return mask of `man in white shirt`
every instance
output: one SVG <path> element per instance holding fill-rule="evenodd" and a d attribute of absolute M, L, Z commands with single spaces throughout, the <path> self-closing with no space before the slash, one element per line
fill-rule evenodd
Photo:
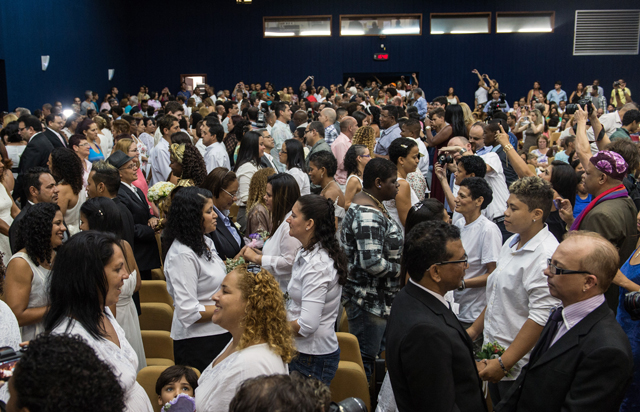
<path fill-rule="evenodd" d="M 403 123 L 400 133 L 401 137 L 411 138 L 417 143 L 421 157 L 418 164 L 418 169 L 427 181 L 429 173 L 429 160 L 428 151 L 426 146 L 420 137 L 421 126 L 419 121 L 415 119 L 409 119 Z"/>
<path fill-rule="evenodd" d="M 165 109 L 165 114 L 174 116 L 179 122 L 182 118 L 184 113 L 184 109 L 181 103 L 177 101 L 171 101 L 166 104 Z M 161 131 L 159 126 L 154 133 L 154 142 L 156 146 L 163 137 L 162 129 Z M 152 148 L 148 148 L 149 150 Z"/>
<path fill-rule="evenodd" d="M 169 148 L 171 144 L 171 136 L 179 131 L 180 132 L 179 121 L 175 116 L 169 115 L 164 115 L 158 122 L 158 130 L 162 130 L 162 138 L 151 152 L 150 159 L 152 175 L 150 183 L 150 187 L 159 182 L 167 181 L 171 172 Z"/>
<path fill-rule="evenodd" d="M 271 155 L 273 158 L 273 163 L 276 165 L 278 172 L 286 172 L 286 167 L 279 160 L 279 151 L 281 148 L 284 141 L 293 138 L 289 125 L 291 120 L 292 112 L 288 103 L 282 102 L 275 104 L 274 111 L 275 116 L 277 119 L 269 132 L 274 141 L 274 147 L 271 151 Z"/>
<path fill-rule="evenodd" d="M 214 169 L 218 167 L 223 167 L 229 170 L 230 168 L 230 160 L 224 144 L 222 140 L 224 136 L 224 132 L 223 128 L 214 117 L 207 117 L 201 126 L 202 143 L 206 146 L 204 157 L 207 173 L 208 174 Z"/>
<path fill-rule="evenodd" d="M 225 118 L 221 123 L 225 134 L 229 132 L 228 129 L 228 125 L 230 120 L 232 116 L 236 115 L 239 113 L 239 109 L 237 105 L 235 105 L 232 101 L 228 100 L 226 101 L 225 101 L 223 105 L 227 116 Z"/>

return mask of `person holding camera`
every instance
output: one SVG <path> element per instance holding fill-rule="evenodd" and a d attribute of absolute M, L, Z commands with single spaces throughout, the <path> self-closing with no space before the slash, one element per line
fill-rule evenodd
<path fill-rule="evenodd" d="M 516 133 L 524 132 L 524 138 L 523 149 L 525 153 L 528 153 L 531 146 L 535 146 L 544 129 L 543 117 L 541 112 L 537 109 L 529 110 L 529 106 L 525 106 L 525 111 L 523 116 L 519 119 L 513 132 Z"/>
<path fill-rule="evenodd" d="M 498 108 L 505 113 L 508 113 L 510 109 L 508 103 L 505 99 L 505 95 L 501 94 L 499 89 L 496 88 L 491 91 L 492 100 L 486 103 L 486 104 L 482 112 L 489 113 L 494 109 L 494 110 Z"/>
<path fill-rule="evenodd" d="M 626 83 L 623 79 L 619 79 L 613 83 L 613 89 L 611 95 L 611 103 L 618 109 L 625 105 L 628 102 L 632 102 L 630 90 L 626 87 Z"/>

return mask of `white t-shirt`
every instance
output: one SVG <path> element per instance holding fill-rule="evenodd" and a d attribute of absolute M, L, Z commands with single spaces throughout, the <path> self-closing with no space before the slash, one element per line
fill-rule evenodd
<path fill-rule="evenodd" d="M 208 174 L 214 169 L 218 167 L 224 167 L 229 170 L 231 168 L 230 164 L 230 160 L 225 147 L 222 142 L 215 142 L 206 148 L 204 157 L 207 173 Z"/>
<path fill-rule="evenodd" d="M 286 221 L 293 212 L 289 212 L 285 217 L 283 221 L 270 238 L 265 243 L 263 247 L 262 265 L 264 269 L 268 270 L 277 280 L 283 293 L 287 292 L 287 288 L 290 281 L 293 264 L 298 252 L 302 246 L 301 242 L 290 235 L 290 229 L 289 225 Z"/>
<path fill-rule="evenodd" d="M 486 173 L 484 178 L 490 186 L 493 192 L 493 200 L 482 213 L 490 220 L 503 216 L 506 209 L 506 205 L 509 195 L 509 191 L 506 182 L 501 162 L 499 156 L 494 152 L 490 152 L 480 156 L 485 162 L 489 166 L 494 170 Z"/>
<path fill-rule="evenodd" d="M 455 224 L 461 231 L 461 239 L 468 258 L 468 267 L 465 273 L 465 279 L 470 279 L 487 273 L 486 264 L 497 261 L 502 245 L 502 233 L 495 223 L 480 215 L 478 219 L 466 226 L 464 218 L 458 220 Z M 454 291 L 455 302 L 460 305 L 458 319 L 462 322 L 472 323 L 477 319 L 486 305 L 486 287 L 480 288 L 471 288 L 460 291 Z"/>
<path fill-rule="evenodd" d="M 294 167 L 285 172 L 294 177 L 299 186 L 300 190 L 302 196 L 310 194 L 310 183 L 309 176 L 305 173 L 298 167 Z"/>
<path fill-rule="evenodd" d="M 488 92 L 485 88 L 481 87 L 480 87 L 476 90 L 475 95 L 475 99 L 477 99 L 478 105 L 485 104 L 489 100 L 488 97 Z"/>

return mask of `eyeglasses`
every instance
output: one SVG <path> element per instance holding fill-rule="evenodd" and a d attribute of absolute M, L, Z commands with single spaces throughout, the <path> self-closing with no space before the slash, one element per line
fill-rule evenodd
<path fill-rule="evenodd" d="M 234 198 L 237 196 L 237 192 L 235 193 L 231 193 L 224 189 L 220 189 L 223 191 L 231 197 Z"/>
<path fill-rule="evenodd" d="M 550 274 L 557 275 L 582 274 L 586 274 L 593 275 L 593 274 L 587 271 L 583 270 L 571 270 L 559 268 L 556 265 L 552 264 L 552 259 L 547 259 L 547 261 Z"/>
<path fill-rule="evenodd" d="M 435 263 L 435 265 L 442 265 L 449 264 L 464 263 L 466 266 L 468 263 L 468 257 L 466 253 L 464 255 L 464 259 L 460 260 L 448 261 Z"/>
<path fill-rule="evenodd" d="M 121 169 L 129 169 L 133 170 L 138 169 L 138 167 L 137 162 L 136 164 L 135 162 L 130 165 L 125 167 L 126 166 L 121 167 Z"/>
<path fill-rule="evenodd" d="M 279 153 L 286 154 L 287 154 L 287 152 L 283 150 L 279 150 Z"/>
<path fill-rule="evenodd" d="M 367 155 L 362 155 L 358 157 L 369 158 L 371 157 L 368 153 Z"/>
<path fill-rule="evenodd" d="M 80 147 L 88 147 L 91 145 L 88 143 L 83 143 L 78 145 Z"/>

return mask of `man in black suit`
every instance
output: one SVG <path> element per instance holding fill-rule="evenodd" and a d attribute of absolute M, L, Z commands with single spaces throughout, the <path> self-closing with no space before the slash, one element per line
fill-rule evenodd
<path fill-rule="evenodd" d="M 130 244 L 135 253 L 134 226 L 134 220 L 130 211 L 117 196 L 121 182 L 120 176 L 118 171 L 113 165 L 104 160 L 93 163 L 91 172 L 88 177 L 88 185 L 87 190 L 89 198 L 102 197 L 106 197 L 113 200 L 120 212 L 123 227 L 122 238 Z"/>
<path fill-rule="evenodd" d="M 42 125 L 37 117 L 30 115 L 24 115 L 19 118 L 19 132 L 22 138 L 28 143 L 24 150 L 19 163 L 18 170 L 19 174 L 14 188 L 13 197 L 16 200 L 20 199 L 23 207 L 27 202 L 27 193 L 25 193 L 24 178 L 29 169 L 36 167 L 47 167 L 47 163 L 50 155 L 54 148 L 47 136 L 42 133 Z"/>
<path fill-rule="evenodd" d="M 461 241 L 459 228 L 440 221 L 423 222 L 413 228 L 404 242 L 403 263 L 410 277 L 409 283 L 398 293 L 393 303 L 387 326 L 387 341 L 386 358 L 388 370 L 397 406 L 399 411 L 487 411 L 486 403 L 482 393 L 482 385 L 474 359 L 471 340 L 443 297 L 446 292 L 457 288 L 463 279 L 467 265 L 467 257 Z"/>
<path fill-rule="evenodd" d="M 156 238 L 156 228 L 158 224 L 158 218 L 152 216 L 144 193 L 138 188 L 131 184 L 137 179 L 137 159 L 132 157 L 127 156 L 124 152 L 116 151 L 106 160 L 118 170 L 120 174 L 121 182 L 118 192 L 117 197 L 127 208 L 133 217 L 134 225 L 134 241 L 135 243 L 134 254 L 143 280 L 151 280 L 151 271 L 161 266 L 158 244 Z"/>
<path fill-rule="evenodd" d="M 60 112 L 55 114 L 50 114 L 45 118 L 45 122 L 47 126 L 43 131 L 54 148 L 61 147 L 68 147 L 68 143 L 62 131 L 65 123 Z"/>
<path fill-rule="evenodd" d="M 613 245 L 597 233 L 584 231 L 570 232 L 554 253 L 549 266 L 544 272 L 548 279 L 550 294 L 562 301 L 562 305 L 553 311 L 531 355 L 529 364 L 523 368 L 517 380 L 501 402 L 495 407 L 495 411 L 577 411 L 586 412 L 618 411 L 627 387 L 631 381 L 633 364 L 631 349 L 628 339 L 607 304 L 604 295 L 617 272 L 619 260 L 618 251 Z"/>
<path fill-rule="evenodd" d="M 13 221 L 9 229 L 9 239 L 12 254 L 16 253 L 17 232 L 21 220 L 24 216 L 31 205 L 39 203 L 51 203 L 56 204 L 58 199 L 58 188 L 54 178 L 50 173 L 49 169 L 40 167 L 35 167 L 28 170 L 24 177 L 23 181 L 25 185 L 25 193 L 27 193 L 27 202 Z"/>

